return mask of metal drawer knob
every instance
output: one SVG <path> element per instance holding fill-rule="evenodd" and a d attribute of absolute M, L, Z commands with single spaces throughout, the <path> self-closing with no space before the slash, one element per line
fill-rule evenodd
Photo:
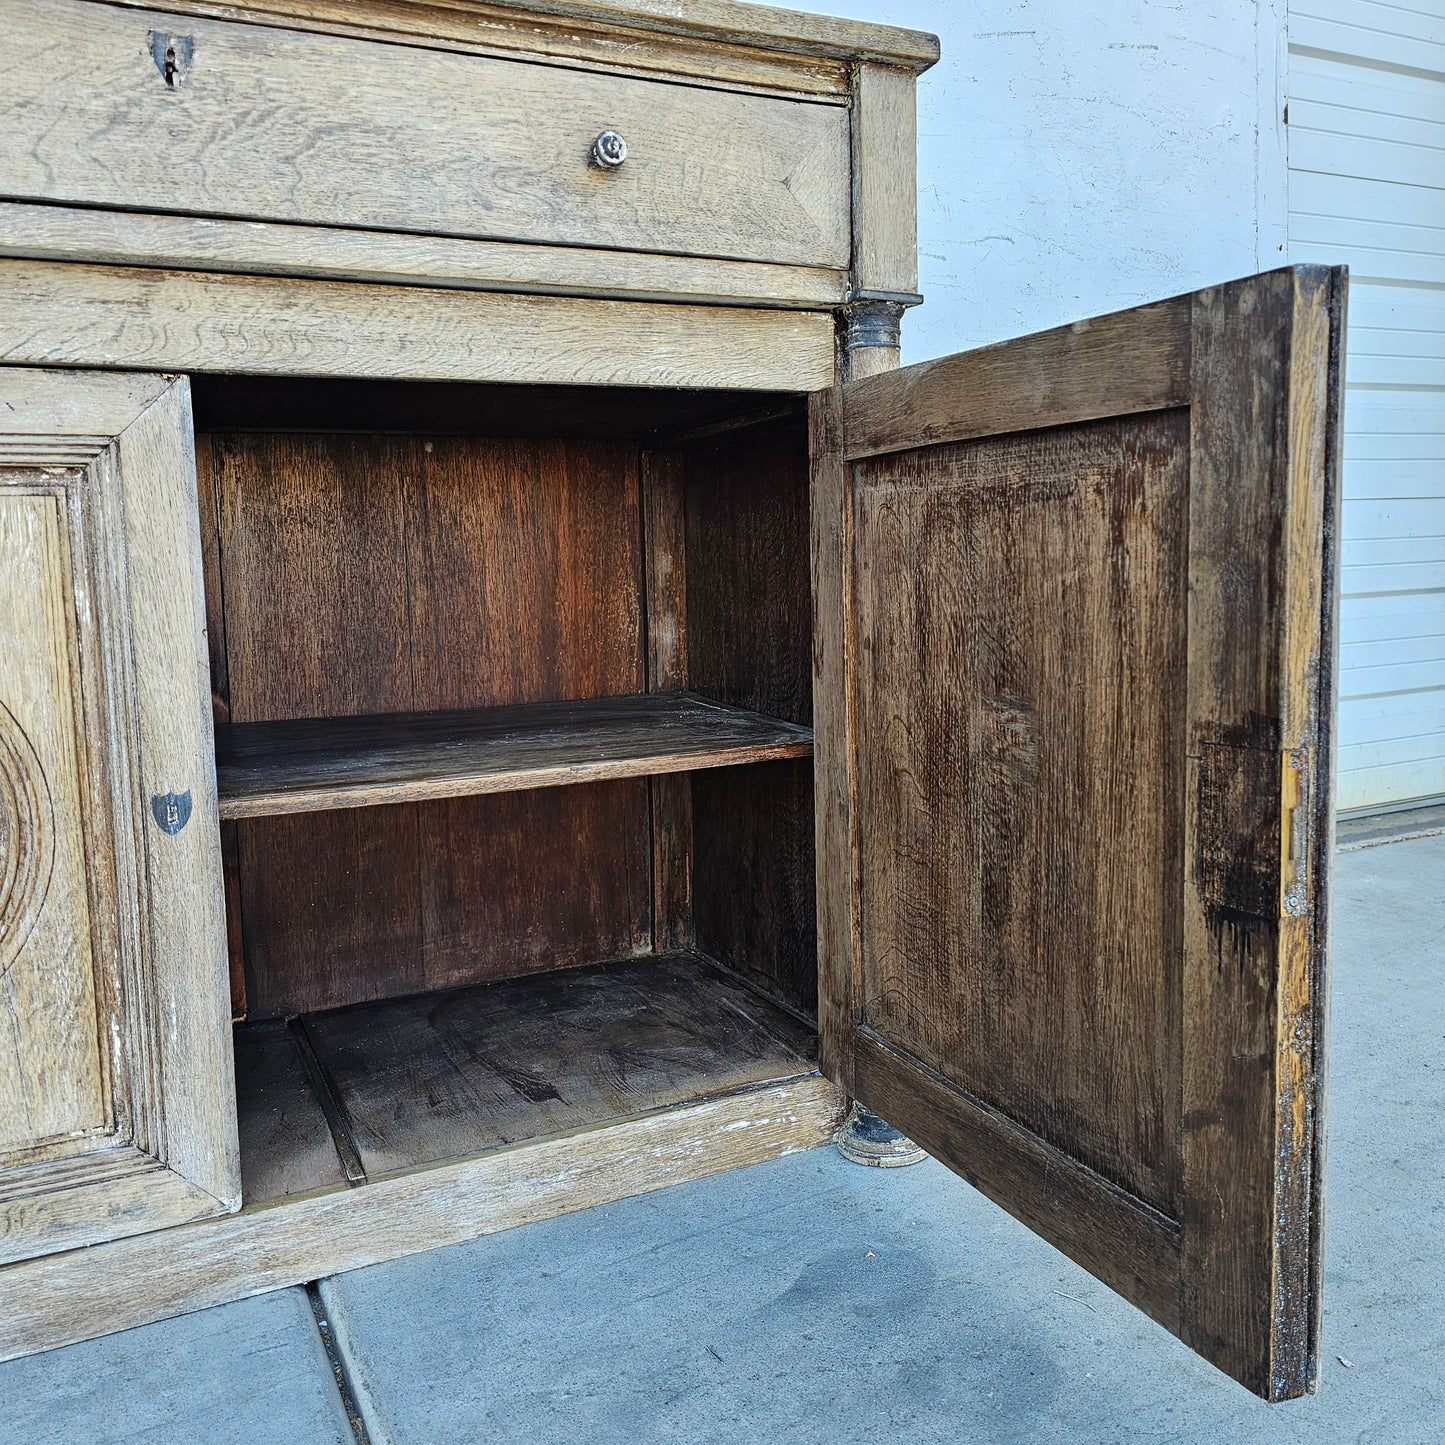
<path fill-rule="evenodd" d="M 627 157 L 628 150 L 626 141 L 618 132 L 607 130 L 600 133 L 592 143 L 591 156 L 593 163 L 602 168 L 609 169 L 621 166 Z"/>

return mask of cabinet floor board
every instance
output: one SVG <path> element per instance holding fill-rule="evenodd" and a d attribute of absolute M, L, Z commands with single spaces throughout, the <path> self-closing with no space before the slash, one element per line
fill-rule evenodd
<path fill-rule="evenodd" d="M 306 1016 L 300 1021 L 333 1105 L 367 1179 L 608 1124 L 668 1107 L 814 1073 L 818 1065 L 814 1031 L 699 956 L 664 954 L 359 1005 Z M 237 1029 L 243 1117 L 242 1140 L 255 1140 L 260 1157 L 247 1159 L 248 1203 L 267 1197 L 255 1191 L 270 1181 L 279 1196 L 337 1185 L 345 1178 L 328 1144 L 324 1103 L 308 1094 L 292 1042 L 272 1023 Z M 288 1123 L 282 1131 L 273 1126 L 278 1110 Z"/>
<path fill-rule="evenodd" d="M 281 1198 L 324 1188 L 344 1186 L 346 1178 L 323 1112 L 313 1092 L 297 1044 L 283 1021 L 247 1025 L 234 1031 L 243 1203 Z"/>

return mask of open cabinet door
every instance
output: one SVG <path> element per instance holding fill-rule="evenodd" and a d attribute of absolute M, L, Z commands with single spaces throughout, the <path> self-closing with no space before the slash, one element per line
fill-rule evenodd
<path fill-rule="evenodd" d="M 1312 1389 L 1318 1342 L 1327 898 L 1330 849 L 1334 563 L 1345 271 L 1302 266 L 845 385 L 812 402 L 821 1012 L 825 1071 L 842 1086 L 1252 1391 L 1277 1401 Z"/>

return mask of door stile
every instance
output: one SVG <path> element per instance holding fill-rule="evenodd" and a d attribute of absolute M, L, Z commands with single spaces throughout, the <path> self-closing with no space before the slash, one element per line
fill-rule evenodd
<path fill-rule="evenodd" d="M 851 577 L 854 553 L 852 497 L 848 465 L 844 462 L 842 388 L 838 386 L 809 395 L 811 475 L 810 505 L 813 630 L 815 801 L 820 1053 L 822 1071 L 850 1096 L 854 1094 L 854 1049 L 855 1001 L 860 995 L 859 886 L 857 840 L 853 806 L 855 758 L 851 646 L 853 629 Z"/>
<path fill-rule="evenodd" d="M 1332 271 L 1275 272 L 1250 284 L 1199 293 L 1193 311 L 1188 658 L 1189 772 L 1185 906 L 1182 1139 L 1184 1251 L 1181 1308 L 1185 1341 L 1268 1399 L 1284 1399 L 1311 1389 L 1319 1324 L 1316 1309 L 1321 1207 L 1318 1168 L 1323 1103 L 1325 958 L 1335 597 L 1332 553 L 1339 474 L 1338 456 L 1324 454 L 1339 409 L 1338 335 L 1344 308 L 1344 285 Z M 1257 543 L 1280 531 L 1275 547 Z"/>

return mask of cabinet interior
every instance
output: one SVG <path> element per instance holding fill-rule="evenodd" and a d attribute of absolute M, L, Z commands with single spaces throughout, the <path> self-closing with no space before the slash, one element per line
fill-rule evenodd
<path fill-rule="evenodd" d="M 817 1070 L 807 426 L 802 398 L 775 394 L 195 377 L 193 391 L 231 964 L 244 1191 L 249 1203 L 366 1179 Z"/>

